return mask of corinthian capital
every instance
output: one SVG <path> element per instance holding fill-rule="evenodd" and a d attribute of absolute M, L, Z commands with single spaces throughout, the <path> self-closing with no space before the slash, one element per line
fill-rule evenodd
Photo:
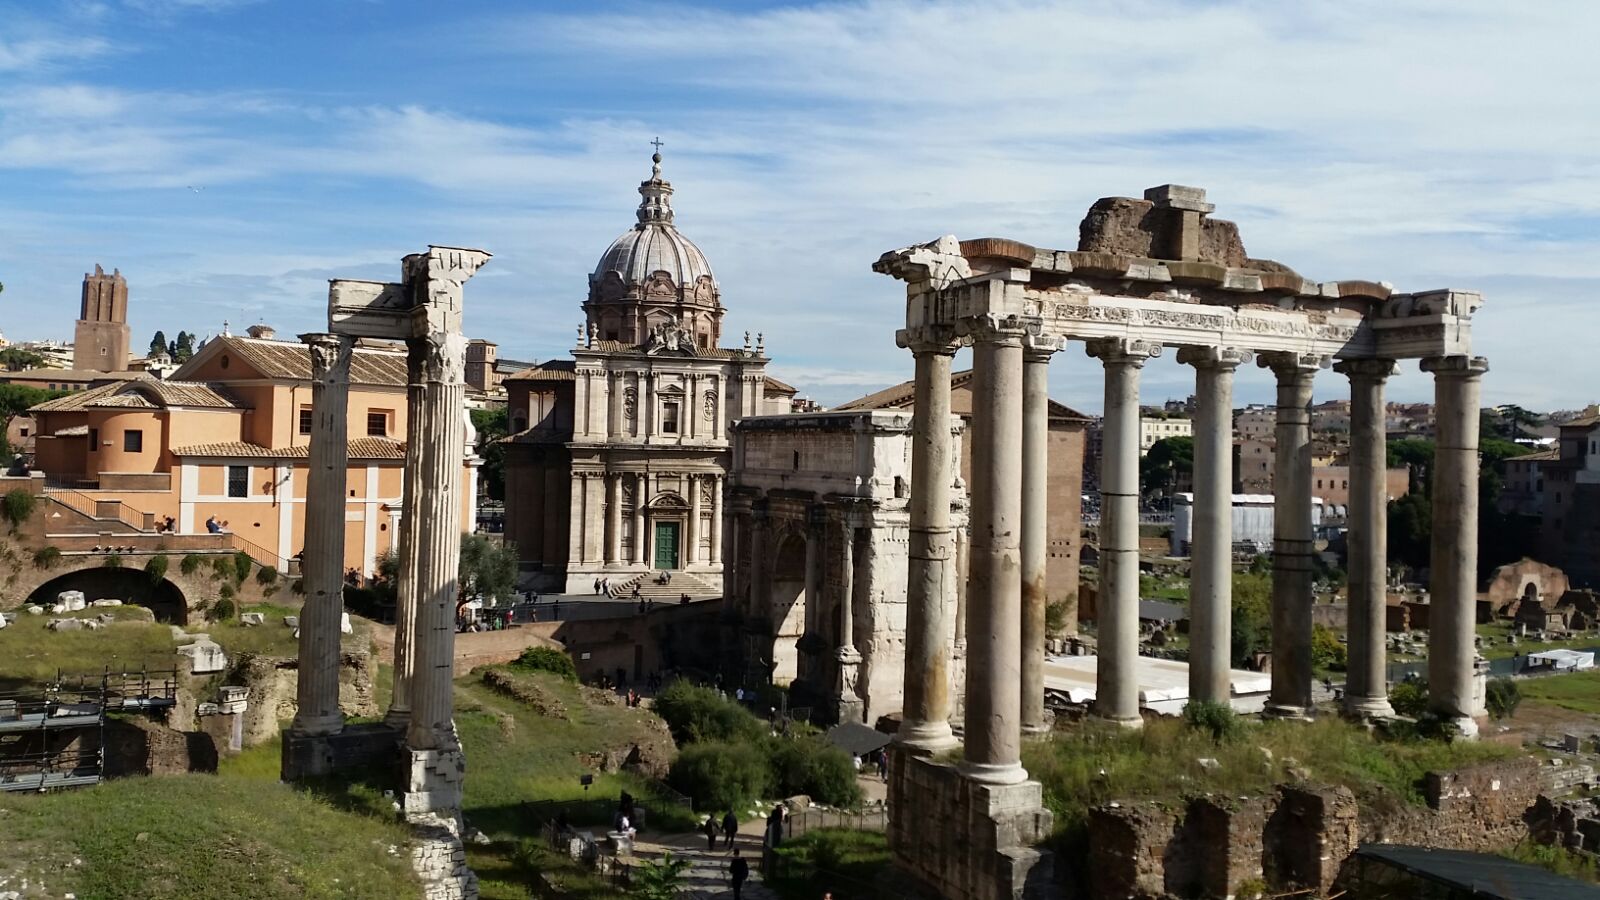
<path fill-rule="evenodd" d="M 1351 382 L 1383 382 L 1396 373 L 1398 368 L 1395 360 L 1380 358 L 1362 358 L 1356 359 L 1341 360 L 1333 364 L 1333 370 L 1348 377 Z"/>
<path fill-rule="evenodd" d="M 957 280 L 970 277 L 972 273 L 970 265 L 961 252 L 960 245 L 954 235 L 946 235 L 931 242 L 915 245 L 884 253 L 873 266 L 874 271 L 888 275 L 913 285 L 922 285 L 938 290 Z"/>
<path fill-rule="evenodd" d="M 1119 365 L 1128 365 L 1140 367 L 1149 359 L 1161 355 L 1162 345 L 1154 342 L 1121 338 L 1107 338 L 1088 342 L 1086 346 L 1086 353 L 1091 357 L 1100 359 L 1106 366 Z"/>
<path fill-rule="evenodd" d="M 1177 357 L 1178 363 L 1192 365 L 1198 368 L 1208 368 L 1232 370 L 1252 359 L 1254 354 L 1251 350 L 1205 346 L 1189 346 L 1180 348 Z"/>
<path fill-rule="evenodd" d="M 1320 369 L 1328 368 L 1332 358 L 1318 354 L 1280 351 L 1263 353 L 1256 359 L 1259 367 L 1271 370 L 1281 380 L 1301 377 L 1308 378 Z"/>
<path fill-rule="evenodd" d="M 1471 357 L 1464 355 L 1446 356 L 1425 358 L 1421 362 L 1422 371 L 1433 374 L 1438 378 L 1454 377 L 1459 378 L 1479 378 L 1488 371 L 1489 366 L 1486 357 Z"/>
<path fill-rule="evenodd" d="M 914 354 L 931 353 L 946 355 L 953 355 L 960 347 L 962 342 L 952 327 L 941 325 L 925 325 L 917 327 L 901 329 L 896 332 L 896 342 L 899 347 L 910 349 Z"/>
<path fill-rule="evenodd" d="M 313 381 L 348 381 L 351 357 L 353 350 L 353 340 L 346 336 L 327 333 L 309 333 L 300 335 L 300 339 L 307 344 L 310 355 Z"/>

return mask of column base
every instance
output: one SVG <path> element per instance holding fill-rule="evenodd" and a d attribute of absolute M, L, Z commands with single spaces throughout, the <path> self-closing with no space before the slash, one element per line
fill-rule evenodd
<path fill-rule="evenodd" d="M 1270 718 L 1294 721 L 1311 721 L 1315 718 L 1311 707 L 1282 704 L 1268 703 L 1263 710 L 1263 716 Z"/>
<path fill-rule="evenodd" d="M 895 746 L 913 755 L 936 755 L 960 746 L 960 742 L 955 736 L 948 722 L 908 722 L 902 723 L 895 736 Z"/>
<path fill-rule="evenodd" d="M 1144 723 L 1142 716 L 1121 716 L 1105 715 L 1097 712 L 1093 714 L 1097 720 L 1118 726 L 1127 729 L 1139 729 L 1143 727 Z"/>
<path fill-rule="evenodd" d="M 350 770 L 391 771 L 396 760 L 402 731 L 386 724 L 373 723 L 348 726 L 334 735 L 307 735 L 291 728 L 282 732 L 282 748 L 280 760 L 282 780 L 289 782 Z"/>
<path fill-rule="evenodd" d="M 1473 717 L 1461 715 L 1439 714 L 1441 723 L 1455 727 L 1462 739 L 1469 740 L 1476 740 L 1481 732 L 1478 722 Z"/>
<path fill-rule="evenodd" d="M 1387 697 L 1366 697 L 1358 698 L 1347 695 L 1343 707 L 1343 712 L 1346 717 L 1359 720 L 1367 720 L 1393 718 L 1395 713 Z"/>
<path fill-rule="evenodd" d="M 959 771 L 963 777 L 980 784 L 1001 786 L 1006 785 L 1020 784 L 1028 780 L 1028 774 L 1019 762 L 997 764 L 962 761 L 959 765 Z"/>
<path fill-rule="evenodd" d="M 1054 856 L 1033 846 L 1048 838 L 1053 824 L 1052 814 L 1044 807 L 1040 783 L 1033 781 L 1004 785 L 985 784 L 966 777 L 957 766 L 899 752 L 891 756 L 888 841 L 895 866 L 934 895 L 955 900 L 1012 900 L 1061 896 L 1059 886 L 1054 883 Z M 960 829 L 928 828 L 930 822 L 965 822 Z"/>
<path fill-rule="evenodd" d="M 383 720 L 384 724 L 399 729 L 403 734 L 406 729 L 410 720 L 410 710 L 392 706 L 385 715 Z"/>
<path fill-rule="evenodd" d="M 302 736 L 327 736 L 339 733 L 344 728 L 344 717 L 341 711 L 332 714 L 320 716 L 308 716 L 295 715 L 289 730 Z"/>
<path fill-rule="evenodd" d="M 1053 732 L 1053 728 L 1052 724 L 1047 723 L 1045 724 L 1026 724 L 1021 727 L 1021 734 L 1024 739 L 1038 740 L 1046 738 Z"/>
<path fill-rule="evenodd" d="M 408 751 L 406 788 L 402 800 L 402 811 L 409 822 L 426 825 L 434 818 L 460 819 L 465 766 L 464 755 L 458 745 L 443 749 L 413 750 Z"/>

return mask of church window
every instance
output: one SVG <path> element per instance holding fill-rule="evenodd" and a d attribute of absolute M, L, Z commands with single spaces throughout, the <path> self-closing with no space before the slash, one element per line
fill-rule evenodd
<path fill-rule="evenodd" d="M 313 412 L 311 407 L 304 406 L 299 409 L 298 416 L 298 431 L 300 435 L 311 435 L 313 426 Z"/>
<path fill-rule="evenodd" d="M 664 433 L 673 434 L 679 433 L 679 403 L 675 401 L 669 401 L 663 403 L 663 420 L 662 429 Z"/>
<path fill-rule="evenodd" d="M 97 428 L 90 428 L 88 432 L 88 450 L 91 452 L 97 451 L 99 444 L 99 434 Z"/>
<path fill-rule="evenodd" d="M 142 431 L 130 429 L 123 432 L 123 438 L 124 452 L 133 453 L 138 453 L 142 452 Z"/>
<path fill-rule="evenodd" d="M 388 433 L 389 412 L 384 410 L 369 410 L 367 417 L 367 435 L 374 437 L 385 437 Z"/>

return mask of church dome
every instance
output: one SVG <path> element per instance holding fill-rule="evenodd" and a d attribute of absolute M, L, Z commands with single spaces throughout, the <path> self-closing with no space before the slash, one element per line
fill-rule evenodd
<path fill-rule="evenodd" d="M 709 279 L 711 289 L 715 291 L 715 279 L 706 256 L 695 244 L 681 234 L 673 224 L 673 211 L 669 202 L 674 188 L 661 177 L 660 152 L 653 155 L 652 178 L 639 186 L 642 201 L 637 213 L 638 223 L 613 241 L 600 259 L 591 278 L 591 285 L 597 287 L 606 281 L 608 274 L 615 273 L 622 285 L 630 287 L 643 285 L 651 281 L 657 272 L 665 272 L 678 290 L 688 288 L 692 294 L 702 278 Z"/>

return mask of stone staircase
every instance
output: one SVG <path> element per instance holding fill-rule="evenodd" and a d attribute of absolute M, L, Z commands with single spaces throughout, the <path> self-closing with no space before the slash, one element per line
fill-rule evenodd
<path fill-rule="evenodd" d="M 679 900 L 724 900 L 733 896 L 728 871 L 732 857 L 728 850 L 720 849 L 713 851 L 705 851 L 703 837 L 686 835 L 687 840 L 671 840 L 669 845 L 654 844 L 642 841 L 634 846 L 634 858 L 640 861 L 655 861 L 668 851 L 675 857 L 691 861 L 678 896 Z M 760 883 L 761 844 L 742 834 L 736 843 L 750 866 L 750 878 L 744 883 L 741 900 L 778 900 L 778 895 Z M 687 846 L 690 840 L 699 846 Z"/>
<path fill-rule="evenodd" d="M 657 583 L 658 573 L 640 574 L 621 582 L 614 582 L 609 589 L 610 597 L 621 599 L 632 599 L 634 586 L 639 587 L 639 599 L 654 600 L 656 604 L 677 603 L 685 593 L 694 600 L 719 597 L 720 591 L 695 575 L 674 571 L 670 584 Z"/>

